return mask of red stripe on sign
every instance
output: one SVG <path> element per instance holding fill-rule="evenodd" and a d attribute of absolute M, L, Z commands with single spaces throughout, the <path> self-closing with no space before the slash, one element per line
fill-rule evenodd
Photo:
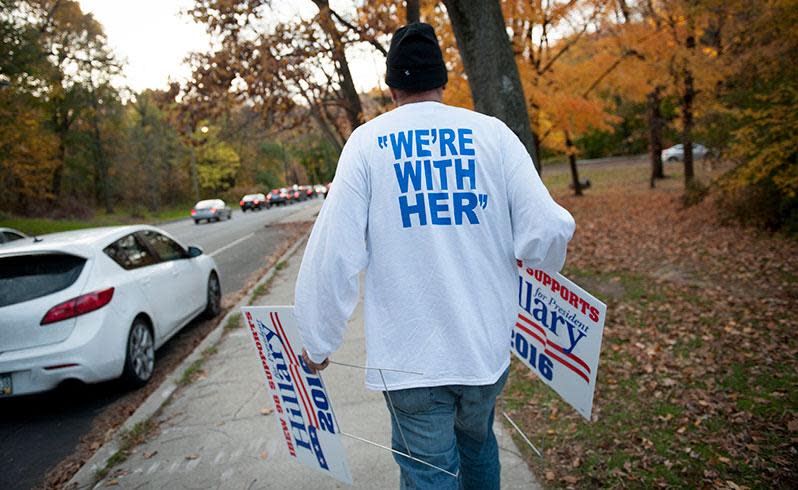
<path fill-rule="evenodd" d="M 519 318 L 524 321 L 531 326 L 535 328 L 540 331 L 541 334 L 545 336 L 546 334 L 544 329 L 530 319 L 521 314 L 519 314 Z"/>
<path fill-rule="evenodd" d="M 559 362 L 563 365 L 568 368 L 581 377 L 589 384 L 589 379 L 586 374 L 581 371 L 571 364 L 564 360 L 560 358 L 552 351 L 548 349 L 545 349 L 544 352 L 551 357 Z"/>
<path fill-rule="evenodd" d="M 282 339 L 284 344 L 288 350 L 289 360 L 293 360 L 293 364 L 300 364 L 296 356 L 293 351 L 292 347 L 287 336 L 284 331 L 278 315 L 276 312 L 270 312 L 270 318 L 273 325 Z"/>
<path fill-rule="evenodd" d="M 587 363 L 577 356 L 572 353 L 565 353 L 563 348 L 546 337 L 547 344 L 553 347 L 557 350 L 563 355 L 567 357 L 580 365 L 590 374 L 591 370 Z M 519 314 L 519 318 L 523 320 L 530 325 L 538 329 L 545 337 L 546 333 L 542 327 L 523 315 Z"/>
<path fill-rule="evenodd" d="M 308 415 L 308 422 L 318 429 L 319 427 L 318 421 L 316 417 L 315 411 L 312 410 L 313 406 L 310 400 L 302 378 L 299 372 L 299 366 L 296 364 L 290 364 L 289 368 L 296 381 L 295 382 L 300 399 L 305 410 Z"/>
<path fill-rule="evenodd" d="M 546 341 L 530 330 L 524 326 L 517 322 L 516 325 L 519 329 L 526 333 L 540 342 L 543 345 L 544 349 L 546 345 Z"/>
<path fill-rule="evenodd" d="M 562 347 L 558 345 L 551 342 L 547 343 L 553 347 L 562 354 L 566 356 L 570 359 L 581 365 L 588 373 L 591 372 L 589 367 L 583 360 L 576 356 L 571 353 L 565 353 Z"/>

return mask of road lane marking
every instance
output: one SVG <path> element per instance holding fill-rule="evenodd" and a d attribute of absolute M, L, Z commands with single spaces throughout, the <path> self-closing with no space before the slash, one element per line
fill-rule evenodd
<path fill-rule="evenodd" d="M 255 235 L 255 231 L 236 240 L 209 254 L 212 257 L 222 252 L 227 249 L 236 245 Z"/>

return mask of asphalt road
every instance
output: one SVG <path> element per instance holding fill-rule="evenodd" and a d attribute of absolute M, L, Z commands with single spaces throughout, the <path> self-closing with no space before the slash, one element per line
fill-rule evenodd
<path fill-rule="evenodd" d="M 272 249 L 275 237 L 271 236 L 272 232 L 266 226 L 280 221 L 309 207 L 319 207 L 323 201 L 318 198 L 293 205 L 276 207 L 267 210 L 242 212 L 234 209 L 231 219 L 219 222 L 194 224 L 193 220 L 183 220 L 158 226 L 174 236 L 185 245 L 197 245 L 214 258 L 220 271 L 222 289 L 225 294 L 238 291 L 253 272 L 262 266 L 266 252 Z"/>
<path fill-rule="evenodd" d="M 115 410 L 114 403 L 130 395 L 126 389 L 113 381 L 90 386 L 71 384 L 50 393 L 0 400 L 0 489 L 28 489 L 41 484 L 46 473 L 74 451 L 81 437 L 92 428 L 92 424 L 106 409 Z M 267 227 L 303 210 L 321 205 L 321 198 L 294 205 L 247 213 L 235 210 L 232 219 L 220 222 L 196 225 L 190 219 L 158 225 L 186 245 L 197 245 L 216 259 L 224 295 L 234 294 L 245 285 L 253 272 L 264 266 L 264 261 L 276 250 L 283 238 L 279 228 Z M 198 321 L 194 321 L 158 351 L 156 356 L 162 358 L 184 354 L 174 345 L 186 341 L 183 337 L 190 336 Z M 160 374 L 156 362 L 156 378 Z"/>

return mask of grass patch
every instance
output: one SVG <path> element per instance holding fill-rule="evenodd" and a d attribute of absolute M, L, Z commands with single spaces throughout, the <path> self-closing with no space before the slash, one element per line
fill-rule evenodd
<path fill-rule="evenodd" d="M 268 294 L 269 291 L 274 278 L 274 275 L 266 281 L 260 284 L 254 289 L 250 296 L 249 303 L 254 303 L 256 299 Z"/>
<path fill-rule="evenodd" d="M 229 317 L 224 327 L 224 331 L 229 331 L 237 329 L 243 326 L 242 320 L 240 315 L 234 314 Z"/>
<path fill-rule="evenodd" d="M 119 449 L 113 455 L 107 459 L 104 467 L 95 472 L 95 481 L 101 480 L 107 476 L 112 468 L 124 462 L 129 456 L 133 448 L 145 441 L 150 434 L 155 430 L 156 426 L 152 419 L 147 419 L 136 424 L 129 430 L 123 433 L 120 437 Z"/>
<path fill-rule="evenodd" d="M 186 386 L 192 383 L 196 380 L 200 373 L 202 373 L 204 364 L 210 357 L 218 352 L 217 346 L 212 346 L 202 351 L 200 357 L 191 363 L 183 372 L 181 376 L 177 381 L 177 386 Z"/>
<path fill-rule="evenodd" d="M 185 386 L 192 383 L 195 379 L 198 374 L 202 371 L 202 367 L 204 363 L 205 359 L 201 357 L 193 362 L 192 362 L 190 366 L 184 370 L 180 378 L 178 379 L 177 384 L 180 386 Z"/>
<path fill-rule="evenodd" d="M 113 226 L 143 223 L 155 223 L 189 217 L 189 211 L 192 204 L 181 204 L 153 213 L 141 210 L 123 210 L 110 214 L 99 212 L 89 219 L 57 219 L 38 217 L 24 217 L 8 215 L 0 215 L 0 227 L 7 227 L 19 230 L 29 235 L 37 235 L 105 226 Z"/>
<path fill-rule="evenodd" d="M 275 272 L 269 279 L 264 282 L 260 283 L 253 291 L 250 296 L 249 300 L 250 304 L 254 304 L 257 299 L 264 296 L 268 294 L 277 274 L 276 273 L 286 268 L 288 264 L 284 261 L 280 261 L 274 266 Z"/>

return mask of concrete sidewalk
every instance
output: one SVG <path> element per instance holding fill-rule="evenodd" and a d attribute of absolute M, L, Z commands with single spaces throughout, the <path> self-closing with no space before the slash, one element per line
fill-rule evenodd
<path fill-rule="evenodd" d="M 270 406 L 263 373 L 247 329 L 239 328 L 230 332 L 216 347 L 216 352 L 208 358 L 198 379 L 175 394 L 171 403 L 164 407 L 155 420 L 158 427 L 145 443 L 139 445 L 126 461 L 113 469 L 97 486 L 118 486 L 124 488 L 213 488 L 236 489 L 267 488 L 348 488 L 322 474 L 298 465 L 287 453 L 273 414 L 263 415 L 261 410 Z M 380 393 L 365 390 L 362 370 L 333 365 L 323 372 L 342 430 L 385 445 L 390 445 L 390 416 Z M 398 468 L 389 452 L 355 440 L 344 438 L 355 489 L 398 489 Z M 501 450 L 503 488 L 540 488 L 507 433 L 497 422 L 496 428 Z M 274 279 L 270 292 L 259 300 L 259 304 L 286 305 L 293 303 L 293 289 L 303 249 L 299 248 Z M 365 363 L 362 303 L 352 317 L 342 348 L 332 356 L 337 361 L 360 365 Z"/>

